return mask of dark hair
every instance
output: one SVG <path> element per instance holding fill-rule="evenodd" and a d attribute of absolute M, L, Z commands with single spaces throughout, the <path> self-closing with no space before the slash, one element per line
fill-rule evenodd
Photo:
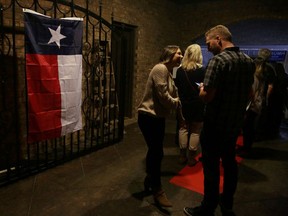
<path fill-rule="evenodd" d="M 263 61 L 267 61 L 270 57 L 271 55 L 271 51 L 270 50 L 266 48 L 263 48 L 258 51 L 258 55 L 257 58 L 259 58 L 263 60 Z"/>
<path fill-rule="evenodd" d="M 180 49 L 179 46 L 175 45 L 169 45 L 164 48 L 162 53 L 160 57 L 160 62 L 163 63 L 167 63 L 171 61 L 171 60 L 174 56 L 178 49 Z"/>

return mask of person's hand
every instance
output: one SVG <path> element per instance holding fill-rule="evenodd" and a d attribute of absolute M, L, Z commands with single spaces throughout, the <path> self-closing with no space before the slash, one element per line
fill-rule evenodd
<path fill-rule="evenodd" d="M 179 123 L 180 123 L 184 121 L 185 123 L 185 119 L 182 112 L 182 105 L 180 99 L 179 102 L 177 109 L 177 116 Z"/>
<path fill-rule="evenodd" d="M 182 109 L 182 104 L 179 98 L 177 99 L 179 99 L 178 102 L 178 106 L 176 106 L 180 109 Z"/>
<path fill-rule="evenodd" d="M 202 90 L 200 89 L 204 87 L 204 86 L 203 82 L 201 82 L 198 87 L 199 90 Z"/>
<path fill-rule="evenodd" d="M 176 108 L 178 108 L 179 104 L 179 97 L 175 98 L 174 97 L 174 101 L 176 104 Z"/>

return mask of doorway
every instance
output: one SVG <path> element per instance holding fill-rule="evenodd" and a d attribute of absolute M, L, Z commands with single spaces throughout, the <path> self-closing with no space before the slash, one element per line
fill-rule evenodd
<path fill-rule="evenodd" d="M 111 45 L 112 59 L 114 70 L 115 78 L 116 90 L 118 94 L 118 98 L 119 110 L 120 118 L 123 118 L 123 123 L 125 118 L 132 118 L 133 98 L 133 83 L 135 47 L 135 36 L 136 26 L 129 25 L 119 22 L 113 21 L 113 25 L 112 38 Z"/>

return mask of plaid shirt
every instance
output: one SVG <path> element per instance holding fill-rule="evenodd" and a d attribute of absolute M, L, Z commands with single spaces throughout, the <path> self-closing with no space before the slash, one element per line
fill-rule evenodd
<path fill-rule="evenodd" d="M 248 97 L 253 81 L 253 75 L 255 70 L 255 66 L 252 59 L 244 53 L 240 52 L 238 47 L 230 47 L 232 48 L 227 48 L 219 54 L 214 56 L 209 62 L 206 71 L 204 81 L 204 89 L 206 90 L 210 88 L 216 89 L 215 96 L 212 101 L 206 104 L 206 107 L 204 125 L 205 126 L 214 130 L 214 132 L 225 134 L 229 133 L 233 134 L 238 133 L 242 125 L 246 106 L 248 101 Z"/>

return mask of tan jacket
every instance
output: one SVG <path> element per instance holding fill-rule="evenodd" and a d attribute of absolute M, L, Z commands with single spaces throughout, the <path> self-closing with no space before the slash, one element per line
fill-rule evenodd
<path fill-rule="evenodd" d="M 152 115 L 156 117 L 167 117 L 170 113 L 170 109 L 176 109 L 178 104 L 179 99 L 178 95 L 177 88 L 174 83 L 171 73 L 168 71 L 167 67 L 163 64 L 159 63 L 153 67 L 150 73 L 147 81 L 145 90 L 144 95 L 138 107 L 138 112 L 140 112 Z"/>

